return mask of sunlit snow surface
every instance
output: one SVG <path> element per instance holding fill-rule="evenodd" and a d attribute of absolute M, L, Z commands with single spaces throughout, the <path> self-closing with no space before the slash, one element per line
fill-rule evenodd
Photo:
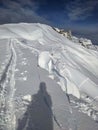
<path fill-rule="evenodd" d="M 0 112 L 4 115 L 4 110 L 2 106 L 6 106 L 5 100 L 8 99 L 7 107 L 11 110 L 6 111 L 6 115 L 10 116 L 11 121 L 8 121 L 9 117 L 6 117 L 5 122 L 8 122 L 8 126 L 4 127 L 5 130 L 14 130 L 16 123 L 16 119 L 20 115 L 16 116 L 15 115 L 15 105 L 13 105 L 14 100 L 21 100 L 22 104 L 20 105 L 21 112 L 23 108 L 21 105 L 25 104 L 27 105 L 31 102 L 32 98 L 32 90 L 35 94 L 38 89 L 34 88 L 30 88 L 31 90 L 31 94 L 29 89 L 25 90 L 26 86 L 30 87 L 31 83 L 38 86 L 37 80 L 45 79 L 39 73 L 32 69 L 35 63 L 38 66 L 34 67 L 40 69 L 45 69 L 48 73 L 48 79 L 56 83 L 60 87 L 66 96 L 66 93 L 75 97 L 78 98 L 77 101 L 73 99 L 70 101 L 73 105 L 77 109 L 82 112 L 93 118 L 93 119 L 97 121 L 98 99 L 98 51 L 84 48 L 82 46 L 70 41 L 65 37 L 61 35 L 55 31 L 49 26 L 37 23 L 38 24 L 30 24 L 22 23 L 20 24 L 0 25 L 0 76 L 1 80 L 0 81 L 1 93 L 0 95 L 1 101 L 0 105 L 2 109 Z M 34 75 L 40 78 L 35 80 L 31 79 Z M 76 128 L 68 128 L 68 130 L 76 130 Z M 34 56 L 35 56 L 37 60 L 32 62 Z M 6 92 L 4 91 L 8 91 L 8 96 L 4 96 Z M 14 113 L 14 114 L 8 114 L 9 111 Z M 14 123 L 11 124 L 9 123 L 13 120 Z M 98 125 L 94 128 L 97 130 Z M 81 127 L 79 130 L 83 130 Z M 23 89 L 23 84 L 25 84 Z M 89 128 L 84 129 L 88 130 Z M 57 130 L 60 128 L 56 128 Z M 70 105 L 69 108 L 70 110 Z M 28 130 L 30 129 L 25 129 Z"/>

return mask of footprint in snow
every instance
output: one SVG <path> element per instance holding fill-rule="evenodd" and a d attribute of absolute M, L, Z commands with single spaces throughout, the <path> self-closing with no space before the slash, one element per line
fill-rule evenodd
<path fill-rule="evenodd" d="M 19 77 L 15 79 L 21 81 L 26 81 L 27 79 L 27 77 Z"/>
<path fill-rule="evenodd" d="M 21 65 L 27 65 L 27 62 L 23 61 L 22 61 Z"/>
<path fill-rule="evenodd" d="M 21 73 L 21 75 L 25 75 L 28 71 L 25 70 L 25 71 Z"/>
<path fill-rule="evenodd" d="M 15 69 L 15 72 L 19 72 L 19 69 Z"/>

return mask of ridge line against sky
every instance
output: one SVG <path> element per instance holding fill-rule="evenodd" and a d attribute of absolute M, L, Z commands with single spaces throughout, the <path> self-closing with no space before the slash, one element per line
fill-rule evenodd
<path fill-rule="evenodd" d="M 47 24 L 53 26 L 66 29 L 66 30 L 70 29 L 76 34 L 78 34 L 89 38 L 90 37 L 97 45 L 98 41 L 98 0 L 0 0 L 0 24 L 11 23 L 27 22 L 28 23 L 38 22 Z"/>

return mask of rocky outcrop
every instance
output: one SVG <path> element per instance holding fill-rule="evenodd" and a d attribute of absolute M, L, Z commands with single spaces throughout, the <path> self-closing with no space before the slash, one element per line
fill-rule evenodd
<path fill-rule="evenodd" d="M 66 37 L 70 40 L 72 40 L 72 35 L 71 30 L 67 31 L 66 31 L 63 29 L 53 28 L 55 31 L 61 34 Z"/>

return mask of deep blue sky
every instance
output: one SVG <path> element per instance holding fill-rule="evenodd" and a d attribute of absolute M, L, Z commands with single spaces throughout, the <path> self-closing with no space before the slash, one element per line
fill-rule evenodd
<path fill-rule="evenodd" d="M 25 22 L 38 22 L 48 24 L 52 26 L 53 26 L 66 29 L 66 30 L 71 29 L 75 35 L 82 36 L 92 39 L 93 43 L 98 44 L 98 0 L 0 0 L 0 24 L 10 23 Z"/>

